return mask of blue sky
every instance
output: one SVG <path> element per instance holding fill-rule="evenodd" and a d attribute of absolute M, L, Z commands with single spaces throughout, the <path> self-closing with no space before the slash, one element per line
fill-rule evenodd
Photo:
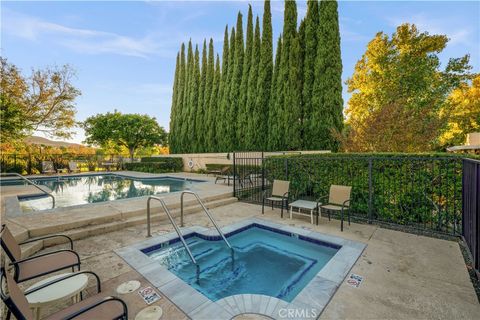
<path fill-rule="evenodd" d="M 225 25 L 234 26 L 239 9 L 246 16 L 248 4 L 252 4 L 254 15 L 263 16 L 263 1 L 147 1 L 106 1 L 102 2 L 92 1 L 77 2 L 67 1 L 55 1 L 15 2 L 1 1 L 1 54 L 28 74 L 31 69 L 54 65 L 71 64 L 78 73 L 74 83 L 83 93 L 77 100 L 77 119 L 82 120 L 91 115 L 117 109 L 126 113 L 146 113 L 156 117 L 160 124 L 168 130 L 172 86 L 176 54 L 181 43 L 190 39 L 201 44 L 204 38 L 213 38 L 216 52 L 221 53 Z M 451 57 L 458 57 L 470 52 L 474 71 L 480 72 L 480 2 L 435 1 L 339 1 L 339 12 L 342 43 L 343 75 L 344 80 L 351 76 L 356 62 L 364 52 L 367 44 L 379 30 L 391 34 L 399 24 L 406 22 L 415 23 L 422 30 L 432 33 L 445 34 L 451 39 L 447 49 L 442 52 L 441 57 L 444 63 Z M 283 18 L 283 1 L 272 1 L 274 43 L 281 31 Z M 297 1 L 300 19 L 306 12 L 306 1 Z M 72 141 L 80 142 L 85 138 L 80 129 Z"/>

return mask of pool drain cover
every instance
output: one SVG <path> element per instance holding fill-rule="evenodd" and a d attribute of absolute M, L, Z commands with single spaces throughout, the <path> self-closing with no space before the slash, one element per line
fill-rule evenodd
<path fill-rule="evenodd" d="M 163 309 L 159 306 L 151 306 L 142 310 L 136 315 L 135 320 L 157 320 L 161 318 L 163 314 Z"/>
<path fill-rule="evenodd" d="M 118 286 L 116 290 L 118 294 L 126 294 L 131 293 L 137 290 L 140 286 L 140 282 L 135 280 L 131 280 L 133 281 L 128 281 L 123 283 Z"/>

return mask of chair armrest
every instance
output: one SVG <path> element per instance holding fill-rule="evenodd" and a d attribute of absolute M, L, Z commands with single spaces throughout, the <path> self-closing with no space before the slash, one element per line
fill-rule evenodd
<path fill-rule="evenodd" d="M 342 205 L 342 209 L 344 207 L 349 207 L 350 199 L 347 199 L 349 200 L 344 201 Z M 348 203 L 348 205 L 345 204 Z"/>
<path fill-rule="evenodd" d="M 32 260 L 37 258 L 49 255 L 60 252 L 70 252 L 74 253 L 77 257 L 79 264 L 80 262 L 80 258 L 77 252 L 67 249 L 64 249 L 60 250 L 48 252 L 30 257 L 22 259 L 16 261 L 11 263 L 12 265 L 16 265 L 26 261 Z"/>
<path fill-rule="evenodd" d="M 89 274 L 93 275 L 96 279 L 97 285 L 97 293 L 101 293 L 101 284 L 99 276 L 95 273 L 91 271 L 80 271 L 78 272 L 72 273 L 60 278 L 58 278 L 43 284 L 42 285 L 30 290 L 28 290 L 24 292 L 25 296 L 32 293 L 54 284 L 62 281 L 76 276 L 80 274 Z"/>
<path fill-rule="evenodd" d="M 51 235 L 39 237 L 27 240 L 20 243 L 18 244 L 21 245 L 38 241 L 42 240 L 47 239 L 58 237 L 62 237 L 67 239 L 70 244 L 70 249 L 73 250 L 73 240 L 68 236 L 61 234 L 57 234 L 59 235 Z"/>
<path fill-rule="evenodd" d="M 317 197 L 316 203 L 317 201 L 317 206 L 318 206 L 323 202 L 320 202 L 324 199 L 328 198 L 329 195 L 325 195 L 323 196 L 322 196 L 318 198 Z"/>
<path fill-rule="evenodd" d="M 116 297 L 110 296 L 108 296 L 97 302 L 85 307 L 74 313 L 65 317 L 64 319 L 67 320 L 73 319 L 88 311 L 89 311 L 107 302 L 112 301 L 118 301 L 122 304 L 124 312 L 124 314 L 128 314 L 128 310 L 127 306 L 124 301 Z"/>

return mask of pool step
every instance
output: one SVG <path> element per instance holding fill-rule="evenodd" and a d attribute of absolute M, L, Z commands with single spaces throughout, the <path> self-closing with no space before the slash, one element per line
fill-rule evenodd
<path fill-rule="evenodd" d="M 144 209 L 143 215 L 129 217 L 115 221 L 98 224 L 72 229 L 63 232 L 61 233 L 69 236 L 75 240 L 115 231 L 117 231 L 127 227 L 145 224 L 145 235 L 146 233 L 146 213 Z M 210 209 L 230 204 L 239 201 L 234 197 L 230 197 L 226 198 L 222 198 L 207 202 L 206 205 Z M 155 230 L 155 226 L 158 226 L 158 222 L 162 222 L 163 224 L 167 224 L 167 215 L 160 213 L 153 213 L 151 218 L 153 230 Z M 200 211 L 201 207 L 198 205 L 191 205 L 184 208 L 185 219 L 188 223 L 188 215 Z M 66 242 L 61 238 L 55 238 L 43 241 L 44 247 L 48 247 Z M 172 215 L 179 223 L 180 209 L 178 208 L 170 211 Z"/>

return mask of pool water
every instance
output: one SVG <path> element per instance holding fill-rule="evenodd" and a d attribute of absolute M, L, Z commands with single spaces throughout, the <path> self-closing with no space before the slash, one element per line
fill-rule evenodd
<path fill-rule="evenodd" d="M 261 294 L 271 296 L 291 302 L 296 296 L 340 249 L 338 245 L 306 241 L 305 237 L 290 234 L 255 224 L 242 231 L 227 237 L 235 252 L 235 260 L 232 269 L 232 262 L 229 249 L 222 240 L 207 240 L 208 237 L 196 234 L 186 237 L 186 241 L 200 267 L 200 282 L 196 282 L 196 268 L 189 258 L 181 242 L 177 242 L 164 246 L 155 246 L 141 250 L 146 254 L 166 267 L 177 276 L 213 301 L 229 296 L 239 294 Z"/>
<path fill-rule="evenodd" d="M 47 187 L 51 190 L 56 200 L 56 207 L 64 207 L 83 204 L 100 202 L 166 193 L 189 189 L 196 181 L 167 177 L 157 178 L 135 179 L 113 174 L 102 174 L 98 175 L 89 175 L 79 176 L 57 177 L 32 179 L 36 184 Z M 23 211 L 31 211 L 51 209 L 52 205 L 52 198 L 43 196 L 36 198 L 20 198 L 20 203 Z M 24 185 L 24 181 L 14 180 L 4 180 L 1 185 Z"/>

